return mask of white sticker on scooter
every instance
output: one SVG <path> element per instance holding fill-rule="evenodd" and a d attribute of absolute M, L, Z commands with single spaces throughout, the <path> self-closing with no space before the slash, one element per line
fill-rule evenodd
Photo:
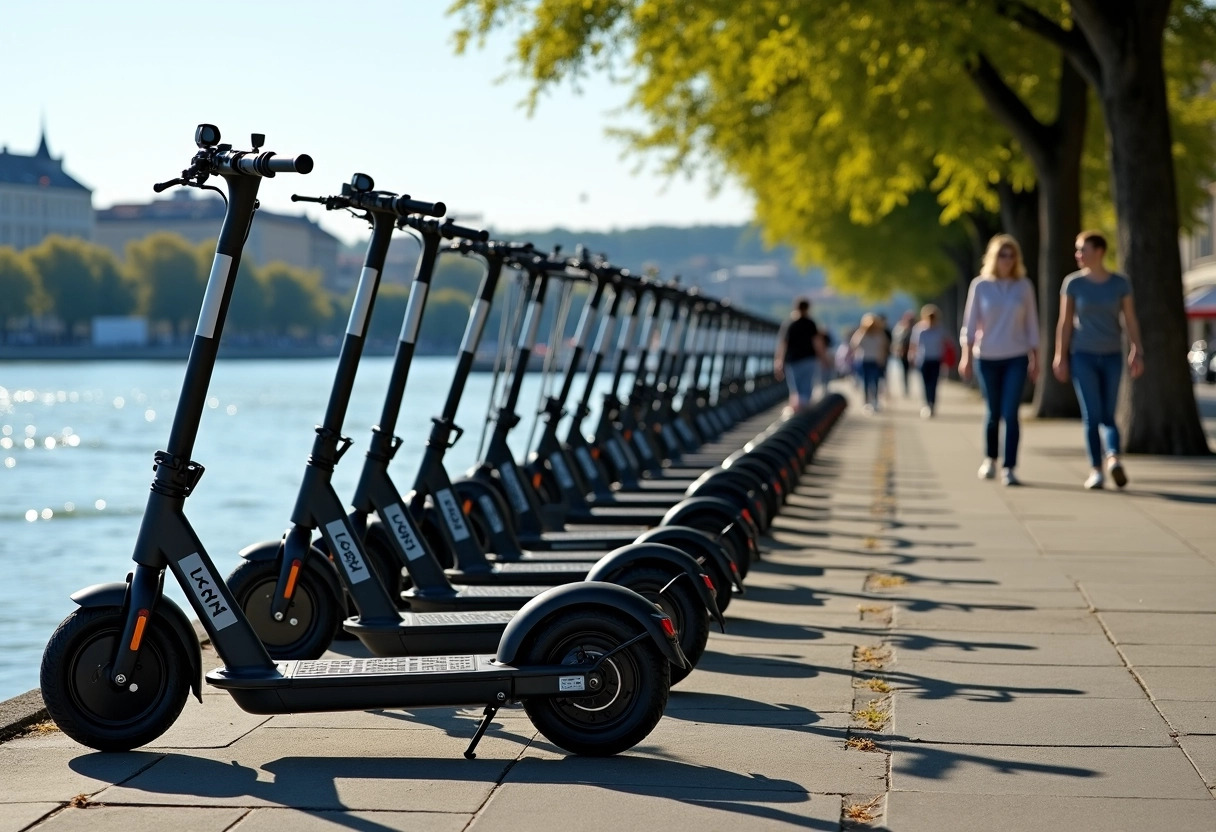
<path fill-rule="evenodd" d="M 560 453 L 556 453 L 548 459 L 552 467 L 561 487 L 565 489 L 571 489 L 576 487 L 570 471 L 564 459 Z"/>
<path fill-rule="evenodd" d="M 504 530 L 504 526 L 500 515 L 492 499 L 487 495 L 478 496 L 478 502 L 483 513 L 490 524 L 492 532 L 496 534 L 501 534 Z"/>
<path fill-rule="evenodd" d="M 200 313 L 196 334 L 201 337 L 214 338 L 215 329 L 218 321 L 223 295 L 231 274 L 232 257 L 216 251 Z"/>
<path fill-rule="evenodd" d="M 414 282 L 407 303 L 407 308 L 399 338 L 400 342 L 413 345 L 416 341 L 430 284 L 423 282 Z"/>
<path fill-rule="evenodd" d="M 616 438 L 610 438 L 606 443 L 606 447 L 612 459 L 614 466 L 619 470 L 624 470 L 629 467 L 627 459 Z"/>
<path fill-rule="evenodd" d="M 207 568 L 199 554 L 195 553 L 182 559 L 179 564 L 186 576 L 186 581 L 190 590 L 216 630 L 221 630 L 235 623 L 237 618 L 216 588 L 220 582 Z"/>
<path fill-rule="evenodd" d="M 564 692 L 580 692 L 585 691 L 585 678 L 582 676 L 569 676 L 565 677 L 559 677 L 559 691 Z"/>
<path fill-rule="evenodd" d="M 366 580 L 371 576 L 367 565 L 363 559 L 358 545 L 352 537 L 347 526 L 343 520 L 336 520 L 326 524 L 325 528 L 333 542 L 334 551 L 333 555 L 353 585 Z"/>
<path fill-rule="evenodd" d="M 530 506 L 523 492 L 518 476 L 513 466 L 507 465 L 500 469 L 500 475 L 506 488 L 511 505 L 519 512 L 527 512 Z"/>
<path fill-rule="evenodd" d="M 598 474 L 593 458 L 589 449 L 585 446 L 579 446 L 575 452 L 576 458 L 588 479 L 593 481 L 598 479 Z"/>
<path fill-rule="evenodd" d="M 425 551 L 415 535 L 410 521 L 400 504 L 394 504 L 384 509 L 384 516 L 394 536 L 400 544 L 408 560 L 416 560 L 424 555 Z"/>
<path fill-rule="evenodd" d="M 462 541 L 469 538 L 470 534 L 464 520 L 463 514 L 455 497 L 450 489 L 442 489 L 437 492 L 436 496 L 442 514 L 454 541 Z"/>
<path fill-rule="evenodd" d="M 653 455 L 643 433 L 644 428 L 639 428 L 633 433 L 634 443 L 640 452 L 643 459 L 650 460 Z"/>
<path fill-rule="evenodd" d="M 362 337 L 366 334 L 367 319 L 369 310 L 377 289 L 379 272 L 373 268 L 364 266 L 361 271 L 356 293 L 348 323 L 346 334 Z"/>

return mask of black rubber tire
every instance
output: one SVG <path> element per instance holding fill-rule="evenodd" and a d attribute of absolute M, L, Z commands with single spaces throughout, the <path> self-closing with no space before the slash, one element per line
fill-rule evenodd
<path fill-rule="evenodd" d="M 553 743 L 574 754 L 605 757 L 630 749 L 649 735 L 662 716 L 669 696 L 670 664 L 649 636 L 610 657 L 604 665 L 604 687 L 592 697 L 536 697 L 523 700 L 523 707 L 536 728 Z M 523 667 L 540 664 L 579 664 L 582 652 L 599 657 L 638 635 L 643 629 L 636 621 L 617 611 L 598 607 L 576 607 L 561 611 L 535 628 L 521 652 L 519 663 Z"/>
<path fill-rule="evenodd" d="M 156 740 L 175 722 L 190 692 L 190 657 L 167 624 L 153 616 L 144 632 L 139 661 L 129 683 L 138 685 L 137 693 L 116 689 L 109 680 L 109 668 L 125 619 L 119 607 L 78 608 L 61 623 L 44 649 L 40 674 L 40 687 L 50 716 L 65 734 L 83 745 L 102 751 L 126 751 Z"/>
<path fill-rule="evenodd" d="M 243 560 L 227 579 L 228 586 L 238 604 L 271 657 L 277 660 L 318 659 L 335 639 L 340 626 L 339 614 L 345 610 L 345 606 L 328 585 L 306 568 L 301 570 L 297 579 L 293 601 L 284 622 L 274 622 L 269 611 L 279 572 L 278 562 Z"/>
<path fill-rule="evenodd" d="M 670 583 L 677 573 L 657 566 L 639 565 L 628 567 L 612 578 L 612 582 L 633 590 L 661 608 L 671 619 L 677 631 L 679 644 L 690 666 L 684 668 L 672 667 L 670 673 L 670 685 L 674 685 L 686 678 L 699 661 L 706 648 L 709 634 L 709 614 L 696 588 L 691 585 L 691 578 L 686 576 L 674 584 L 668 592 L 662 593 L 663 588 Z"/>

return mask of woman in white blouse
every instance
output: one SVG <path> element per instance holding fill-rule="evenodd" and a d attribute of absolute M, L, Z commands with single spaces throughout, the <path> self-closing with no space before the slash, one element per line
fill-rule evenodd
<path fill-rule="evenodd" d="M 1012 236 L 1000 233 L 989 242 L 980 275 L 970 283 L 960 336 L 961 354 L 959 372 L 966 381 L 978 370 L 978 379 L 987 407 L 985 427 L 985 458 L 978 471 L 979 478 L 992 479 L 996 474 L 1000 422 L 1005 425 L 1001 481 L 1006 485 L 1019 485 L 1015 472 L 1020 434 L 1018 410 L 1026 379 L 1037 380 L 1039 334 L 1034 290 L 1025 273 L 1020 246 Z"/>

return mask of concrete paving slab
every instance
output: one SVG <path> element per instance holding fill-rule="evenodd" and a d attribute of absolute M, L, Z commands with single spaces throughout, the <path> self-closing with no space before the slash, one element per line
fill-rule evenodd
<path fill-rule="evenodd" d="M 1088 606 L 1082 595 L 1073 588 L 1054 590 L 1035 590 L 1029 591 L 997 589 L 935 587 L 915 586 L 902 593 L 899 589 L 882 592 L 881 600 L 912 612 L 930 612 L 940 610 L 953 610 L 985 614 L 989 612 L 1021 612 L 1039 610 L 1087 610 Z"/>
<path fill-rule="evenodd" d="M 1216 800 L 1166 800 L 1095 797 L 1060 797 L 1032 795 L 955 794 L 896 792 L 888 796 L 886 826 L 904 832 L 971 832 L 982 829 L 986 832 L 1023 832 L 1034 829 L 1101 830 L 1105 832 L 1143 832 L 1147 830 L 1200 830 L 1216 828 Z"/>
<path fill-rule="evenodd" d="M 892 792 L 933 792 L 972 795 L 1006 795 L 1190 799 L 1211 798 L 1206 787 L 1180 748 L 1098 748 L 933 744 L 892 742 Z"/>
<path fill-rule="evenodd" d="M 1210 702 L 1167 700 L 1155 700 L 1154 703 L 1174 730 L 1182 734 L 1216 735 L 1216 705 Z"/>
<path fill-rule="evenodd" d="M 999 702 L 1022 697 L 1057 697 L 1143 700 L 1145 692 L 1126 668 L 1117 666 L 1077 666 L 994 664 L 926 661 L 909 657 L 905 653 L 895 665 L 883 672 L 882 678 L 893 686 L 910 696 L 927 699 L 946 699 L 954 697 L 980 702 Z"/>
<path fill-rule="evenodd" d="M 92 752 L 77 745 L 64 749 L 39 746 L 35 743 L 10 742 L 0 746 L 0 770 L 5 773 L 0 782 L 0 804 L 39 802 L 54 802 L 65 803 L 80 794 L 93 795 L 113 783 L 128 779 L 157 762 L 163 755 L 157 753 L 136 751 L 119 753 Z"/>
<path fill-rule="evenodd" d="M 1216 644 L 1216 613 L 1121 612 L 1104 612 L 1099 614 L 1118 644 L 1209 645 Z"/>
<path fill-rule="evenodd" d="M 1161 556 L 1154 552 L 1121 552 L 1117 555 L 1076 555 L 1055 559 L 1066 573 L 1079 580 L 1120 582 L 1180 578 L 1216 578 L 1216 564 L 1194 554 L 1187 556 Z"/>
<path fill-rule="evenodd" d="M 1210 613 L 1216 605 L 1216 577 L 1203 577 L 1192 576 L 1183 578 L 1129 581 L 1100 581 L 1084 580 L 1079 583 L 1098 611 L 1164 611 L 1174 614 L 1189 612 L 1198 613 Z"/>
<path fill-rule="evenodd" d="M 1053 560 L 1024 558 L 991 558 L 986 547 L 983 558 L 971 561 L 945 564 L 929 563 L 918 565 L 914 576 L 902 587 L 897 588 L 895 592 L 914 591 L 921 586 L 963 589 L 1044 590 L 1075 590 L 1074 583 Z"/>
<path fill-rule="evenodd" d="M 1198 771 L 1206 784 L 1211 788 L 1216 787 L 1216 736 L 1199 736 L 1187 735 L 1179 738 L 1179 743 Z"/>
<path fill-rule="evenodd" d="M 468 829 L 472 832 L 487 830 L 506 832 L 568 832 L 575 829 L 587 832 L 619 832 L 631 829 L 742 829 L 762 831 L 796 829 L 839 830 L 842 799 L 836 795 L 824 795 L 793 791 L 743 790 L 726 794 L 705 788 L 674 788 L 635 786 L 545 785 L 508 782 L 498 789 Z"/>
<path fill-rule="evenodd" d="M 898 690 L 894 695 L 892 733 L 917 742 L 977 744 L 990 743 L 1013 746 L 1071 745 L 1137 747 L 1174 746 L 1169 730 L 1152 704 L 1145 700 L 1078 698 L 1017 698 L 1006 701 L 983 701 L 923 699 Z"/>
<path fill-rule="evenodd" d="M 997 632 L 939 631 L 928 634 L 892 631 L 886 639 L 895 649 L 898 659 L 904 655 L 928 660 L 983 663 L 1099 666 L 1124 664 L 1117 652 L 1104 635 L 1060 635 L 1029 633 L 1010 634 Z"/>
<path fill-rule="evenodd" d="M 1142 552 L 1157 549 L 1162 554 L 1189 554 L 1192 550 L 1183 541 L 1163 534 L 1161 528 L 1149 519 L 1131 512 L 1119 516 L 1119 522 L 1109 524 L 1027 520 L 1026 525 L 1041 550 L 1046 553 L 1085 552 L 1105 553 L 1122 550 Z"/>
<path fill-rule="evenodd" d="M 163 832 L 168 829 L 196 832 L 225 832 L 248 812 L 242 808 L 202 808 L 187 806 L 159 807 L 118 807 L 102 805 L 92 805 L 84 808 L 67 808 L 34 828 L 39 832 Z"/>
<path fill-rule="evenodd" d="M 542 741 L 528 748 L 508 773 L 503 783 L 581 783 L 614 787 L 630 786 L 709 789 L 721 794 L 748 791 L 784 791 L 847 794 L 880 792 L 885 788 L 886 756 L 844 750 L 844 732 L 811 727 L 792 729 L 780 727 L 731 726 L 664 720 L 653 733 L 629 754 L 599 759 L 561 755 L 555 747 Z"/>
<path fill-rule="evenodd" d="M 271 717 L 246 713 L 239 708 L 227 693 L 205 696 L 202 704 L 192 697 L 188 699 L 182 713 L 168 731 L 145 748 L 219 748 L 229 745 L 268 721 Z"/>
<path fill-rule="evenodd" d="M 2 802 L 0 806 L 0 832 L 18 832 L 25 829 L 35 822 L 56 810 L 64 804 L 47 802 L 37 803 L 16 803 Z"/>
<path fill-rule="evenodd" d="M 202 750 L 188 754 L 171 753 L 136 777 L 103 792 L 97 799 L 108 804 L 181 804 L 211 806 L 271 806 L 321 810 L 349 809 L 474 812 L 523 747 L 519 739 L 491 729 L 478 747 L 478 759 L 469 761 L 461 756 L 469 737 L 446 737 L 442 731 L 416 732 L 353 730 L 262 729 L 225 750 Z"/>
<path fill-rule="evenodd" d="M 1213 712 L 1216 713 L 1216 676 L 1210 667 L 1146 667 L 1136 669 L 1136 672 L 1143 681 L 1153 699 L 1180 700 L 1206 702 L 1211 703 Z"/>
<path fill-rule="evenodd" d="M 1135 667 L 1176 666 L 1216 668 L 1216 645 L 1166 645 L 1152 644 L 1138 645 L 1120 645 L 1121 652 L 1126 656 L 1129 663 Z"/>
<path fill-rule="evenodd" d="M 821 663 L 793 652 L 764 650 L 771 642 L 760 643 L 755 655 L 707 651 L 696 671 L 678 685 L 674 694 L 704 693 L 725 696 L 723 703 L 733 702 L 737 709 L 765 709 L 775 702 L 788 706 L 818 711 L 844 711 L 850 708 L 852 700 L 852 647 L 832 647 L 829 660 Z M 811 648 L 814 653 L 826 653 L 830 648 Z M 731 645 L 736 648 L 746 642 L 737 642 Z"/>
<path fill-rule="evenodd" d="M 815 730 L 838 732 L 848 728 L 851 718 L 852 704 L 837 710 L 813 710 L 801 705 L 778 702 L 768 703 L 716 693 L 683 693 L 672 696 L 663 719 L 707 724 L 766 726 L 814 726 Z"/>
<path fill-rule="evenodd" d="M 457 832 L 467 828 L 473 816 L 469 813 L 453 813 L 401 811 L 301 811 L 289 809 L 258 808 L 247 812 L 243 819 L 232 828 L 231 832 L 263 832 L 267 830 L 288 830 L 292 832 L 334 832 L 354 829 L 363 832 Z"/>
<path fill-rule="evenodd" d="M 1061 634 L 1103 634 L 1100 623 L 1089 610 L 1077 609 L 1064 610 L 1052 609 L 1035 609 L 1016 611 L 988 610 L 950 610 L 912 611 L 901 609 L 895 614 L 894 629 L 924 632 L 943 630 L 952 631 L 997 631 L 1009 634 L 1032 633 Z"/>

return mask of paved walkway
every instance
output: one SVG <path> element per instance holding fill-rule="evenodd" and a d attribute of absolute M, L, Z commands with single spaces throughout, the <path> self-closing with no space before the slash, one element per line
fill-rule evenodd
<path fill-rule="evenodd" d="M 667 715 L 644 745 L 613 759 L 564 756 L 538 737 L 520 710 L 502 712 L 471 762 L 460 757 L 476 724 L 477 712 L 421 711 L 263 717 L 243 714 L 221 693 L 206 693 L 155 746 L 124 754 L 92 754 L 51 729 L 34 730 L 0 745 L 0 832 L 23 830 L 475 830 L 689 830 L 838 829 L 868 815 L 869 827 L 899 830 L 1216 830 L 1216 461 L 1130 457 L 1127 493 L 1082 491 L 1086 467 L 1076 423 L 1027 423 L 1019 489 L 977 479 L 980 407 L 972 392 L 948 385 L 938 418 L 923 422 L 911 402 L 898 398 L 874 417 L 850 409 L 777 522 L 765 557 L 728 611 L 729 634 L 714 634 L 701 667 L 673 692 Z"/>

